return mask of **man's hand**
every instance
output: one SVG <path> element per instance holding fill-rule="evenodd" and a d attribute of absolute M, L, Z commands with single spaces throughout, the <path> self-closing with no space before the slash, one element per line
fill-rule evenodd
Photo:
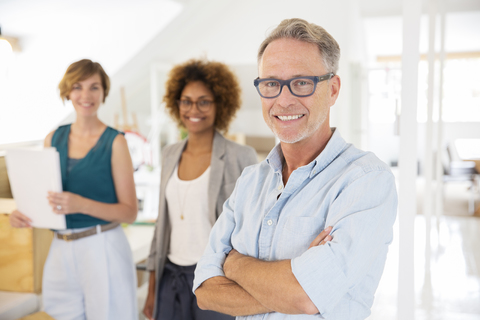
<path fill-rule="evenodd" d="M 238 261 L 246 256 L 240 253 L 236 249 L 232 249 L 227 256 L 223 267 L 224 273 L 227 278 L 231 279 L 236 270 L 235 269 L 238 265 Z M 329 226 L 320 233 L 311 243 L 308 249 L 317 246 L 323 245 L 332 240 L 332 236 L 329 234 L 332 230 L 332 226 Z"/>
<path fill-rule="evenodd" d="M 231 278 L 235 271 L 234 269 L 239 265 L 238 263 L 239 259 L 241 259 L 246 256 L 242 254 L 241 254 L 237 251 L 238 250 L 232 249 L 227 256 L 225 260 L 223 268 L 225 276 L 230 279 L 232 279 Z"/>
<path fill-rule="evenodd" d="M 291 260 L 265 261 L 241 254 L 237 250 L 232 249 L 227 256 L 225 260 L 223 269 L 226 278 L 238 284 L 249 294 L 261 304 L 267 308 L 281 313 L 292 314 L 317 314 L 318 310 L 298 282 L 291 271 Z M 328 234 L 332 231 L 332 227 L 326 227 L 311 243 L 308 249 L 317 246 L 323 245 L 333 238 Z"/>
<path fill-rule="evenodd" d="M 199 286 L 195 292 L 199 308 L 203 310 L 211 310 L 226 314 L 233 316 L 244 316 L 267 313 L 272 312 L 272 311 L 261 304 L 236 283 L 222 276 L 217 276 L 208 279 Z"/>
<path fill-rule="evenodd" d="M 323 245 L 327 242 L 332 240 L 332 236 L 328 234 L 332 231 L 332 226 L 329 226 L 320 233 L 311 243 L 308 249 L 309 249 L 315 246 Z"/>

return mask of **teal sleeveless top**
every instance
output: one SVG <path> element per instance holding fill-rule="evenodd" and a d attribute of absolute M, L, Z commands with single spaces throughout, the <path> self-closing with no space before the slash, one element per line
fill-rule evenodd
<path fill-rule="evenodd" d="M 121 132 L 109 127 L 107 127 L 93 148 L 69 170 L 68 169 L 68 142 L 71 125 L 60 126 L 53 135 L 51 145 L 56 148 L 59 153 L 62 179 L 63 191 L 71 192 L 96 201 L 107 203 L 118 203 L 113 181 L 111 164 L 112 150 L 112 145 L 115 138 Z M 78 213 L 65 215 L 67 228 L 81 228 L 93 226 L 100 224 L 108 224 L 109 222 L 89 215 Z"/>

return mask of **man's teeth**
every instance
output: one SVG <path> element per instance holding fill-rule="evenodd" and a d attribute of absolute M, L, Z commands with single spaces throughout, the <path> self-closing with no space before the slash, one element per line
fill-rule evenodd
<path fill-rule="evenodd" d="M 294 120 L 299 118 L 303 116 L 304 115 L 295 115 L 291 116 L 277 116 L 280 120 L 285 121 Z"/>
<path fill-rule="evenodd" d="M 198 122 L 202 119 L 198 118 L 190 118 L 189 117 L 190 121 L 194 122 Z"/>

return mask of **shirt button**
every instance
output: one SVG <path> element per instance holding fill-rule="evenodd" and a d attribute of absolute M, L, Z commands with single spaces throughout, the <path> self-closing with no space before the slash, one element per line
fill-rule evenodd
<path fill-rule="evenodd" d="M 267 223 L 270 227 L 272 225 L 273 221 L 271 219 L 267 221 Z"/>
<path fill-rule="evenodd" d="M 279 185 L 278 188 L 278 190 L 282 190 L 282 185 Z"/>

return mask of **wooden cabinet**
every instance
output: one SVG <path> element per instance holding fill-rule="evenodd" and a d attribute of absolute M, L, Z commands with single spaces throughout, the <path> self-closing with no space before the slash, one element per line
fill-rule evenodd
<path fill-rule="evenodd" d="M 10 188 L 6 167 L 5 158 L 4 156 L 0 156 L 0 198 L 13 198 Z"/>
<path fill-rule="evenodd" d="M 6 169 L 4 157 L 0 157 L 0 291 L 28 292 L 39 293 L 42 291 L 42 284 L 43 266 L 47 257 L 53 237 L 53 232 L 47 229 L 27 228 L 18 229 L 10 226 L 9 215 L 16 207 L 11 192 Z"/>
<path fill-rule="evenodd" d="M 15 204 L 11 192 L 5 165 L 5 158 L 0 156 L 0 291 L 26 292 L 33 293 L 40 293 L 41 291 L 43 268 L 53 236 L 52 232 L 46 229 L 28 228 L 17 229 L 10 226 L 8 214 L 15 208 Z"/>
<path fill-rule="evenodd" d="M 35 293 L 40 293 L 41 291 L 43 268 L 53 236 L 53 232 L 47 229 L 27 228 L 16 229 L 10 226 L 8 214 L 0 213 L 0 291 L 28 292 Z M 6 201 L 0 198 L 0 207 L 2 207 L 1 202 Z"/>

